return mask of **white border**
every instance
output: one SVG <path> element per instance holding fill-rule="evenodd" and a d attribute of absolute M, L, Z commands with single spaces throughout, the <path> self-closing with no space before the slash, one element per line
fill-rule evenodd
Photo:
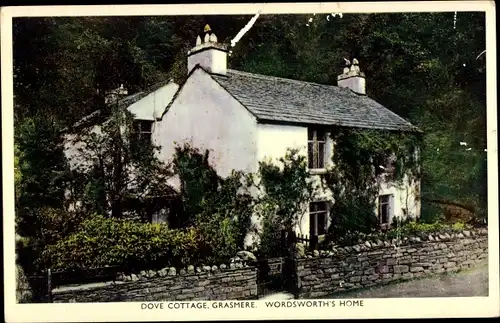
<path fill-rule="evenodd" d="M 199 320 L 255 319 L 384 318 L 473 317 L 488 317 L 500 315 L 499 294 L 498 202 L 497 120 L 495 6 L 493 1 L 417 1 L 409 2 L 293 3 L 271 4 L 237 4 L 147 5 L 59 6 L 5 7 L 1 9 L 2 123 L 3 192 L 4 252 L 5 321 L 10 322 L 31 322 L 132 321 Z M 149 311 L 141 310 L 139 302 L 76 304 L 15 304 L 14 204 L 13 139 L 12 17 L 69 16 L 140 16 L 232 14 L 237 15 L 245 14 L 252 15 L 260 10 L 262 14 L 306 13 L 419 12 L 484 11 L 486 16 L 487 119 L 489 253 L 489 297 L 453 298 L 422 298 L 364 299 L 364 307 L 294 308 L 266 308 L 263 301 L 257 301 L 257 309 L 164 310 Z"/>

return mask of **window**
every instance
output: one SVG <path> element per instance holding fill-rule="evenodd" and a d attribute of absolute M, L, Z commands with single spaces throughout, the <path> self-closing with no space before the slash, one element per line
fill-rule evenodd
<path fill-rule="evenodd" d="M 395 172 L 396 164 L 396 159 L 394 155 L 392 155 L 388 157 L 379 158 L 381 159 L 376 163 L 376 169 L 375 167 L 376 174 L 377 176 L 387 174 L 392 174 Z"/>
<path fill-rule="evenodd" d="M 382 195 L 380 196 L 379 197 L 379 207 L 378 212 L 379 222 L 381 225 L 385 225 L 389 224 L 390 219 L 392 216 L 391 211 L 392 213 L 392 195 Z"/>
<path fill-rule="evenodd" d="M 327 227 L 327 213 L 328 215 L 327 206 L 327 202 L 314 202 L 310 204 L 309 208 L 310 226 L 310 236 L 318 235 L 322 235 L 326 233 Z"/>
<path fill-rule="evenodd" d="M 321 169 L 325 168 L 325 161 L 326 149 L 325 151 L 326 143 L 326 133 L 322 131 L 314 130 L 308 130 L 308 160 L 310 169 Z"/>
<path fill-rule="evenodd" d="M 152 133 L 152 129 L 153 121 L 139 120 L 138 119 L 135 123 L 135 128 L 137 132 L 137 139 L 141 142 L 151 143 Z"/>

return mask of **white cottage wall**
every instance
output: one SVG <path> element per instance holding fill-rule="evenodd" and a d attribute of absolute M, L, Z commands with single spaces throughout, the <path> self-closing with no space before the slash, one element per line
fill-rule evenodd
<path fill-rule="evenodd" d="M 392 223 L 394 217 L 397 217 L 401 219 L 408 219 L 406 218 L 416 219 L 420 217 L 420 202 L 419 198 L 420 194 L 420 181 L 410 181 L 409 177 L 406 176 L 401 184 L 396 184 L 392 182 L 383 182 L 380 187 L 379 195 L 392 195 L 393 199 L 391 216 L 388 223 Z M 378 199 L 377 201 L 377 209 L 378 207 Z"/>
<path fill-rule="evenodd" d="M 300 155 L 307 157 L 308 128 L 304 126 L 269 124 L 258 124 L 258 131 L 257 151 L 258 161 L 268 160 L 278 164 L 278 159 L 285 156 L 288 149 L 297 149 Z M 331 193 L 322 189 L 321 182 L 320 171 L 314 170 L 310 179 L 314 184 L 316 191 L 316 195 L 315 200 L 322 201 L 331 202 Z M 299 220 L 295 229 L 297 233 L 309 236 L 309 228 L 310 222 L 308 205 L 304 205 L 304 213 L 299 215 Z M 333 152 L 333 143 L 328 139 L 326 150 L 328 155 L 325 161 L 327 166 L 331 160 L 331 155 Z"/>
<path fill-rule="evenodd" d="M 127 109 L 130 112 L 134 115 L 135 119 L 146 120 L 152 121 L 160 117 L 163 112 L 165 108 L 170 102 L 172 98 L 178 89 L 178 85 L 173 82 L 163 86 L 155 91 L 145 96 L 145 97 L 129 106 Z"/>
<path fill-rule="evenodd" d="M 64 154 L 68 161 L 70 168 L 74 169 L 80 166 L 90 165 L 90 161 L 86 160 L 82 155 L 81 150 L 85 148 L 85 145 L 83 141 L 77 140 L 79 139 L 78 135 L 74 134 L 64 134 Z M 98 135 L 102 135 L 101 126 L 95 126 L 88 132 L 94 133 Z"/>
<path fill-rule="evenodd" d="M 302 126 L 267 124 L 258 124 L 257 156 L 259 161 L 269 161 L 278 164 L 278 159 L 285 156 L 288 149 L 297 149 L 300 155 L 307 156 L 307 147 L 308 131 L 307 127 Z M 309 226 L 308 212 L 300 216 L 299 217 L 299 223 L 295 231 L 301 232 Z"/>
<path fill-rule="evenodd" d="M 232 169 L 248 172 L 255 172 L 256 168 L 257 144 L 257 125 L 255 117 L 206 73 L 201 69 L 196 69 L 186 82 L 177 97 L 163 117 L 156 125 L 157 129 L 153 135 L 154 141 L 160 147 L 159 158 L 166 162 L 172 161 L 176 145 L 182 145 L 186 143 L 203 151 L 207 149 L 210 151 L 210 163 L 221 177 L 225 177 L 231 174 Z M 173 181 L 172 185 L 179 185 Z"/>

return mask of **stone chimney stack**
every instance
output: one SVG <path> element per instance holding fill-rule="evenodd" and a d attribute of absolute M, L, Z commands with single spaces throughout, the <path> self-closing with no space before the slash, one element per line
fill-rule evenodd
<path fill-rule="evenodd" d="M 365 74 L 360 71 L 358 59 L 354 58 L 352 63 L 346 59 L 346 67 L 344 67 L 343 73 L 337 76 L 338 86 L 351 89 L 354 92 L 360 95 L 366 95 L 366 83 Z"/>
<path fill-rule="evenodd" d="M 187 55 L 188 57 L 188 73 L 190 73 L 195 66 L 199 64 L 210 73 L 216 74 L 225 75 L 227 70 L 227 56 L 228 50 L 227 45 L 223 44 L 217 42 L 217 37 L 212 31 L 209 25 L 207 24 L 204 29 L 204 36 L 202 37 L 198 36 L 196 40 L 196 46 L 189 51 Z"/>
<path fill-rule="evenodd" d="M 121 84 L 120 87 L 114 90 L 107 92 L 107 94 L 105 96 L 105 104 L 109 104 L 114 103 L 124 97 L 128 95 L 128 90 L 124 88 L 123 84 Z"/>

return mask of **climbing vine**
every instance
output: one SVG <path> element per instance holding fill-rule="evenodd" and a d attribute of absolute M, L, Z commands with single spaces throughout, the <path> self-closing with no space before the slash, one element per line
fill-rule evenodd
<path fill-rule="evenodd" d="M 390 182 L 397 186 L 410 185 L 420 178 L 420 171 L 418 161 L 418 151 L 421 139 L 419 133 L 397 132 L 378 130 L 335 127 L 331 132 L 330 136 L 334 144 L 334 151 L 332 155 L 332 163 L 325 175 L 325 182 L 328 189 L 332 192 L 334 203 L 330 212 L 331 222 L 328 238 L 337 242 L 355 237 L 357 232 L 368 233 L 377 228 L 376 201 L 382 182 Z"/>
<path fill-rule="evenodd" d="M 261 195 L 256 199 L 257 213 L 262 221 L 262 230 L 260 236 L 260 254 L 271 257 L 280 256 L 284 250 L 281 244 L 281 230 L 293 230 L 296 225 L 301 221 L 303 215 L 306 213 L 308 205 L 313 196 L 314 190 L 312 183 L 308 180 L 310 176 L 307 167 L 307 161 L 306 156 L 299 154 L 299 150 L 289 149 L 284 156 L 275 161 L 271 160 L 266 160 L 259 163 L 258 177 L 260 180 Z"/>

